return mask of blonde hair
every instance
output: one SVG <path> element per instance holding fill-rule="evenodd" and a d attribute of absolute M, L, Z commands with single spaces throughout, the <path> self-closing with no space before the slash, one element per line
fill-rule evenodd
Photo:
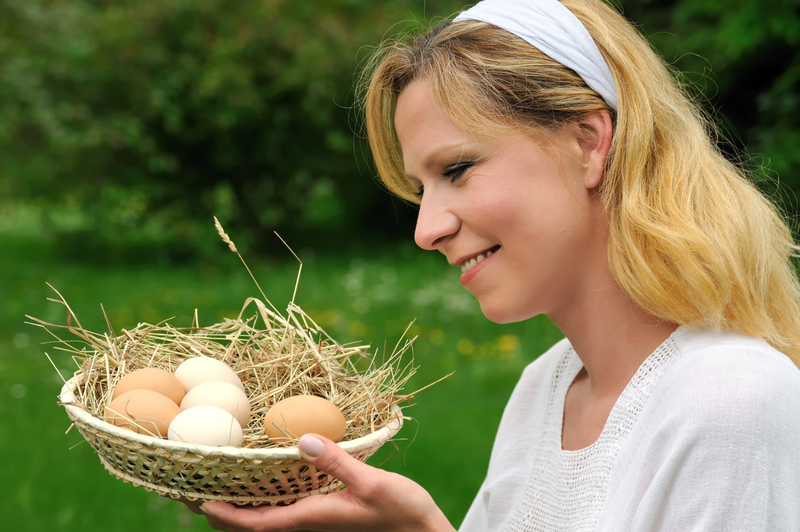
<path fill-rule="evenodd" d="M 791 258 L 797 250 L 791 232 L 776 209 L 749 180 L 745 171 L 725 159 L 715 144 L 716 130 L 641 36 L 620 14 L 600 0 L 561 0 L 587 28 L 610 67 L 617 84 L 618 109 L 614 112 L 578 75 L 514 35 L 482 22 L 445 23 L 415 38 L 385 42 L 366 70 L 361 92 L 368 136 L 378 174 L 389 190 L 410 202 L 418 202 L 415 188 L 405 177 L 401 148 L 394 129 L 394 114 L 398 95 L 412 80 L 425 78 L 443 111 L 465 131 L 499 134 L 510 131 L 549 131 L 593 113 L 608 111 L 614 122 L 614 133 L 600 190 L 611 227 L 608 257 L 610 269 L 621 288 L 645 311 L 671 323 L 735 331 L 764 339 L 800 365 L 800 284 Z"/>
<path fill-rule="evenodd" d="M 641 36 L 620 14 L 600 0 L 561 0 L 587 28 L 610 67 L 617 84 L 618 108 L 615 113 L 579 76 L 514 35 L 482 22 L 470 21 L 442 24 L 415 38 L 386 42 L 366 70 L 361 92 L 368 136 L 378 174 L 389 190 L 410 202 L 418 202 L 414 186 L 405 178 L 401 149 L 394 128 L 394 114 L 398 95 L 412 80 L 424 78 L 430 85 L 440 107 L 457 124 L 467 131 L 489 134 L 513 131 L 551 131 L 591 113 L 610 112 L 615 127 L 601 188 L 610 228 L 608 256 L 611 271 L 621 288 L 644 310 L 668 322 L 714 329 L 736 331 L 764 339 L 800 365 L 800 287 L 792 260 L 796 248 L 790 230 L 775 208 L 748 179 L 744 171 L 724 158 L 715 144 L 716 130 Z"/>

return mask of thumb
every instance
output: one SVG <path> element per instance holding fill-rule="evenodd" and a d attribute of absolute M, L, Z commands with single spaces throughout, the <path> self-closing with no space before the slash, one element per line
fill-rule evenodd
<path fill-rule="evenodd" d="M 303 458 L 313 464 L 318 469 L 336 478 L 351 488 L 359 484 L 359 479 L 370 473 L 373 468 L 353 457 L 332 441 L 316 434 L 304 434 L 298 442 L 298 448 Z"/>

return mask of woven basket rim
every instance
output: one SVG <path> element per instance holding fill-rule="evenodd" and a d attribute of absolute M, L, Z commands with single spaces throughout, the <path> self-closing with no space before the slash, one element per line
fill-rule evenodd
<path fill-rule="evenodd" d="M 79 420 L 93 429 L 122 439 L 165 450 L 171 453 L 181 453 L 190 452 L 208 458 L 222 458 L 271 461 L 290 460 L 296 461 L 302 459 L 297 446 L 286 447 L 251 449 L 228 446 L 216 447 L 172 441 L 136 433 L 108 423 L 92 415 L 79 405 L 73 392 L 84 376 L 77 375 L 66 382 L 63 386 L 58 399 L 66 410 L 70 418 Z M 336 443 L 342 449 L 351 454 L 362 450 L 381 445 L 389 440 L 403 427 L 403 417 L 401 409 L 396 405 L 392 405 L 393 417 L 385 426 L 370 434 L 357 439 Z"/>

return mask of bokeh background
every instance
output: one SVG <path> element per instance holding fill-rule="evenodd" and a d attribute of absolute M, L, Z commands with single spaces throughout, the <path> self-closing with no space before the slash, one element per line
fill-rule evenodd
<path fill-rule="evenodd" d="M 412 319 L 418 372 L 407 388 L 408 393 L 455 370 L 455 375 L 418 395 L 396 448 L 389 446 L 370 462 L 411 477 L 427 488 L 457 526 L 482 480 L 500 413 L 522 368 L 561 336 L 545 317 L 504 326 L 489 323 L 443 258 L 417 250 L 412 243 L 415 210 L 385 193 L 375 180 L 354 99 L 359 70 L 375 45 L 387 36 L 417 30 L 460 10 L 464 4 L 450 0 L 251 0 L 0 0 L 0 456 L 3 460 L 0 501 L 3 529 L 33 531 L 137 531 L 210 530 L 205 521 L 178 504 L 110 478 L 76 430 L 65 435 L 69 420 L 55 401 L 62 381 L 43 353 L 48 352 L 65 377 L 76 369 L 70 359 L 52 348 L 44 331 L 25 324 L 27 314 L 55 322 L 66 319 L 46 283 L 61 291 L 88 329 L 104 330 L 101 302 L 116 329 L 173 317 L 175 325 L 188 325 L 195 309 L 206 324 L 237 314 L 245 298 L 257 291 L 236 257 L 218 240 L 211 217 L 218 216 L 274 303 L 284 305 L 291 297 L 298 265 L 272 232 L 279 231 L 306 264 L 296 301 L 340 342 L 360 340 L 378 347 L 395 344 Z M 718 142 L 729 156 L 752 171 L 755 179 L 793 221 L 798 213 L 800 146 L 800 0 L 619 0 L 618 6 L 637 24 L 724 133 Z"/>

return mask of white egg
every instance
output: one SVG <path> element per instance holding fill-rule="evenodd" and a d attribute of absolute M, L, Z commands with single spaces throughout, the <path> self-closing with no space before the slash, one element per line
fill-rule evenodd
<path fill-rule="evenodd" d="M 174 374 L 183 385 L 187 393 L 196 386 L 204 382 L 213 381 L 223 381 L 234 385 L 244 391 L 244 387 L 241 381 L 233 370 L 226 364 L 219 360 L 203 356 L 200 356 L 188 359 L 179 365 Z"/>
<path fill-rule="evenodd" d="M 239 424 L 243 427 L 247 426 L 251 413 L 251 407 L 248 399 L 244 392 L 234 385 L 227 382 L 217 381 L 208 381 L 200 384 L 191 389 L 185 396 L 179 406 L 184 410 L 201 405 L 210 405 L 219 407 L 225 410 L 235 417 Z"/>
<path fill-rule="evenodd" d="M 169 440 L 209 446 L 240 446 L 243 440 L 243 432 L 241 426 L 231 414 L 219 407 L 207 405 L 201 405 L 183 411 L 174 418 L 169 426 L 168 433 Z"/>

